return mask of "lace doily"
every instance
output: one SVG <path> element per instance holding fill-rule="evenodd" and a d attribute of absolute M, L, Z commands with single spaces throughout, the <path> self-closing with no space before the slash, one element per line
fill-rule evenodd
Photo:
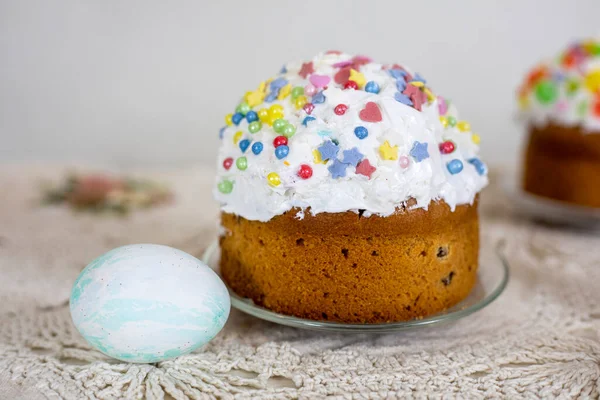
<path fill-rule="evenodd" d="M 39 207 L 39 179 L 59 179 L 64 171 L 59 168 L 1 167 L 0 176 L 0 398 L 101 399 L 181 399 L 192 398 L 255 399 L 320 398 L 327 397 L 370 399 L 406 397 L 517 398 L 599 398 L 600 390 L 600 236 L 563 231 L 532 224 L 512 216 L 500 191 L 493 186 L 484 193 L 482 211 L 482 239 L 489 244 L 505 239 L 512 279 L 503 295 L 490 306 L 473 315 L 449 325 L 396 334 L 341 334 L 305 331 L 264 322 L 234 311 L 220 335 L 196 353 L 171 361 L 148 365 L 123 364 L 91 349 L 72 326 L 68 308 L 68 298 L 73 281 L 88 261 L 111 248 L 129 243 L 151 242 L 170 245 L 199 256 L 216 234 L 217 208 L 210 195 L 213 171 L 201 168 L 150 175 L 171 184 L 177 194 L 174 204 L 133 213 L 125 218 L 77 213 L 63 207 Z"/>

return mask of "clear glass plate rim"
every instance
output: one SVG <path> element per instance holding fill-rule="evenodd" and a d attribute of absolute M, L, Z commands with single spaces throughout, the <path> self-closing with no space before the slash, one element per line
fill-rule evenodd
<path fill-rule="evenodd" d="M 460 319 L 482 309 L 497 299 L 507 286 L 510 274 L 508 262 L 502 252 L 505 242 L 500 240 L 494 247 L 493 251 L 495 256 L 499 258 L 502 269 L 502 278 L 495 288 L 481 300 L 476 303 L 459 310 L 444 313 L 444 312 L 420 319 L 387 323 L 367 324 L 345 323 L 311 320 L 280 314 L 257 305 L 249 299 L 242 298 L 230 289 L 225 282 L 230 294 L 232 307 L 252 316 L 275 323 L 300 328 L 321 330 L 356 331 L 354 332 L 377 331 L 381 332 L 423 327 L 442 322 L 448 322 Z M 200 259 L 210 267 L 210 260 L 219 247 L 218 240 L 214 240 L 207 248 Z"/>

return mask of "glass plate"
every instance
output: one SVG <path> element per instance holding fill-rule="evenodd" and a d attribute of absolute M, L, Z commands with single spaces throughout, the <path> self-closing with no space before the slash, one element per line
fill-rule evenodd
<path fill-rule="evenodd" d="M 527 192 L 517 184 L 517 177 L 509 174 L 503 177 L 501 181 L 502 187 L 510 199 L 512 207 L 516 213 L 530 218 L 534 220 L 543 222 L 560 227 L 568 227 L 583 230 L 592 231 L 596 231 L 600 230 L 600 209 L 576 205 L 540 196 Z"/>
<path fill-rule="evenodd" d="M 387 332 L 407 330 L 424 327 L 445 322 L 450 322 L 467 316 L 487 306 L 501 294 L 507 285 L 509 274 L 508 264 L 502 254 L 503 242 L 499 242 L 495 248 L 483 247 L 480 252 L 480 262 L 478 270 L 478 279 L 474 288 L 467 298 L 454 306 L 442 312 L 420 319 L 389 323 L 367 324 L 345 323 L 311 320 L 280 314 L 254 304 L 252 300 L 238 296 L 229 288 L 232 306 L 245 313 L 261 319 L 283 325 L 299 328 L 326 331 L 361 332 Z M 204 262 L 218 273 L 218 262 L 220 254 L 217 240 L 207 248 L 202 258 Z"/>

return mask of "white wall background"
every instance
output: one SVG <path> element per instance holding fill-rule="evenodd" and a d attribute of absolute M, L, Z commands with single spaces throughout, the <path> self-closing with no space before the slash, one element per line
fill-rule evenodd
<path fill-rule="evenodd" d="M 484 158 L 491 162 L 516 162 L 522 134 L 514 120 L 514 91 L 526 70 L 541 58 L 553 55 L 573 38 L 590 36 L 600 32 L 600 0 L 405 1 L 328 1 L 324 0 L 270 1 L 134 1 L 112 0 L 0 1 L 0 162 L 51 161 L 110 163 L 116 166 L 213 163 L 224 115 L 232 110 L 243 93 L 277 71 L 286 60 L 307 58 L 322 50 L 337 49 L 369 55 L 381 62 L 401 62 L 422 73 L 432 85 L 435 91 L 452 99 L 482 137 Z"/>

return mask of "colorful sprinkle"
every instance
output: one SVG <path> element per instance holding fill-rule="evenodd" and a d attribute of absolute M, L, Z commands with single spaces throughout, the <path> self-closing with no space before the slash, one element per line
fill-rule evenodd
<path fill-rule="evenodd" d="M 247 168 L 247 159 L 244 155 L 243 157 L 239 157 L 236 161 L 236 165 L 238 169 L 243 171 L 244 170 Z"/>
<path fill-rule="evenodd" d="M 456 118 L 452 116 L 448 116 L 447 119 L 448 125 L 451 127 L 455 127 L 457 123 L 457 122 Z"/>
<path fill-rule="evenodd" d="M 354 129 L 354 133 L 357 138 L 361 140 L 366 138 L 368 135 L 368 129 L 363 126 L 358 126 Z"/>
<path fill-rule="evenodd" d="M 313 103 L 307 103 L 302 107 L 305 112 L 310 115 L 313 111 L 315 107 Z"/>
<path fill-rule="evenodd" d="M 482 176 L 486 174 L 487 170 L 486 166 L 480 159 L 476 158 L 472 158 L 467 161 L 475 167 L 478 174 Z"/>
<path fill-rule="evenodd" d="M 471 128 L 470 124 L 466 121 L 458 121 L 456 124 L 457 129 L 462 132 L 467 132 L 471 130 Z"/>
<path fill-rule="evenodd" d="M 243 102 L 239 104 L 235 111 L 237 111 L 235 112 L 241 114 L 244 116 L 251 110 L 250 106 L 247 103 Z"/>
<path fill-rule="evenodd" d="M 297 174 L 300 178 L 305 179 L 309 179 L 311 176 L 312 178 L 313 170 L 310 166 L 306 164 L 301 164 Z"/>
<path fill-rule="evenodd" d="M 317 93 L 317 88 L 311 84 L 307 84 L 304 88 L 304 94 L 308 96 L 312 96 Z"/>
<path fill-rule="evenodd" d="M 224 133 L 226 129 L 226 127 L 222 127 L 221 129 L 220 127 L 219 134 L 219 138 L 222 139 L 223 139 Z"/>
<path fill-rule="evenodd" d="M 282 159 L 286 157 L 289 153 L 289 147 L 286 145 L 281 145 L 275 148 L 275 154 L 278 159 Z"/>
<path fill-rule="evenodd" d="M 294 100 L 298 98 L 300 96 L 304 95 L 304 88 L 299 86 L 297 86 L 293 88 L 291 92 L 291 96 L 292 100 Z"/>
<path fill-rule="evenodd" d="M 288 138 L 284 136 L 276 136 L 273 142 L 274 147 L 276 148 L 280 146 L 287 145 L 288 143 Z"/>
<path fill-rule="evenodd" d="M 259 155 L 262 151 L 263 149 L 263 144 L 260 142 L 255 142 L 252 146 L 252 151 L 255 155 Z"/>
<path fill-rule="evenodd" d="M 227 126 L 231 126 L 233 123 L 232 119 L 233 115 L 233 114 L 230 113 L 225 116 L 225 121 Z"/>
<path fill-rule="evenodd" d="M 380 144 L 379 150 L 381 157 L 384 160 L 397 160 L 398 158 L 398 146 L 396 145 L 392 147 L 388 141 L 386 140 L 381 146 Z"/>
<path fill-rule="evenodd" d="M 352 165 L 356 167 L 359 162 L 364 158 L 364 155 L 359 151 L 357 147 L 351 148 L 353 149 L 343 151 L 343 158 L 342 163 Z"/>
<path fill-rule="evenodd" d="M 324 88 L 328 85 L 331 80 L 330 76 L 324 75 L 312 74 L 309 79 L 310 83 L 317 88 Z"/>
<path fill-rule="evenodd" d="M 452 153 L 455 149 L 455 144 L 451 141 L 445 141 L 441 143 L 440 142 L 439 147 L 440 153 L 444 154 L 448 154 Z"/>
<path fill-rule="evenodd" d="M 447 168 L 450 173 L 452 175 L 460 173 L 463 169 L 463 164 L 460 160 L 456 159 L 454 159 L 447 163 Z"/>
<path fill-rule="evenodd" d="M 346 175 L 346 170 L 349 164 L 345 164 L 336 159 L 334 159 L 332 164 L 328 167 L 329 172 L 330 171 L 332 178 L 336 179 L 341 177 L 345 177 Z"/>
<path fill-rule="evenodd" d="M 322 92 L 317 92 L 312 98 L 312 103 L 315 104 L 321 104 L 325 102 L 326 101 L 326 97 L 325 96 Z"/>
<path fill-rule="evenodd" d="M 321 157 L 321 153 L 316 149 L 312 151 L 313 156 L 313 160 L 315 164 L 324 164 L 324 162 L 322 158 Z"/>
<path fill-rule="evenodd" d="M 399 102 L 408 106 L 412 106 L 413 104 L 409 97 L 402 93 L 398 92 L 396 92 L 394 96 L 395 100 Z"/>
<path fill-rule="evenodd" d="M 418 162 L 420 162 L 428 158 L 429 158 L 428 148 L 428 144 L 426 142 L 422 143 L 415 141 L 411 150 L 409 154 Z"/>
<path fill-rule="evenodd" d="M 376 168 L 369 163 L 371 162 L 367 159 L 363 159 L 357 166 L 355 171 L 357 175 L 358 174 L 366 176 L 370 179 L 372 174 L 376 171 Z"/>
<path fill-rule="evenodd" d="M 302 95 L 293 100 L 295 108 L 298 110 L 303 109 L 303 107 L 307 104 L 308 100 L 306 96 Z"/>
<path fill-rule="evenodd" d="M 344 104 L 339 104 L 334 108 L 334 112 L 336 115 L 340 115 L 340 116 L 345 114 L 348 108 L 348 106 Z"/>
<path fill-rule="evenodd" d="M 251 123 L 255 121 L 258 121 L 259 118 L 257 113 L 254 111 L 250 111 L 246 113 L 246 119 L 248 123 Z"/>
<path fill-rule="evenodd" d="M 243 135 L 243 132 L 241 131 L 239 131 L 234 134 L 233 139 L 234 144 L 238 144 L 238 143 L 241 139 Z"/>
<path fill-rule="evenodd" d="M 557 99 L 558 95 L 558 89 L 555 83 L 549 80 L 545 80 L 538 83 L 535 88 L 535 93 L 536 97 L 541 104 L 547 105 L 553 103 Z"/>
<path fill-rule="evenodd" d="M 437 97 L 438 101 L 438 108 L 439 114 L 443 116 L 444 115 L 447 113 L 448 109 L 448 105 L 446 101 L 443 97 L 439 96 Z"/>
<path fill-rule="evenodd" d="M 324 160 L 335 159 L 339 151 L 339 147 L 331 141 L 328 140 L 317 149 L 319 152 L 322 160 Z"/>
<path fill-rule="evenodd" d="M 382 121 L 382 115 L 380 110 L 377 104 L 373 102 L 367 102 L 365 106 L 359 113 L 359 118 L 366 122 L 378 122 Z"/>
<path fill-rule="evenodd" d="M 284 128 L 282 134 L 288 138 L 292 137 L 296 132 L 296 127 L 291 124 L 287 124 Z"/>
<path fill-rule="evenodd" d="M 285 120 L 280 118 L 281 119 L 278 119 L 273 122 L 273 128 L 276 133 L 282 133 L 284 129 L 288 124 L 289 123 Z"/>
<path fill-rule="evenodd" d="M 225 159 L 224 159 L 223 163 L 223 167 L 227 170 L 229 170 L 231 167 L 233 163 L 233 158 L 229 157 Z"/>
<path fill-rule="evenodd" d="M 250 145 L 250 140 L 246 139 L 239 141 L 239 146 L 243 154 L 245 152 Z"/>
<path fill-rule="evenodd" d="M 356 69 L 352 69 L 350 70 L 349 79 L 350 81 L 354 81 L 358 86 L 359 88 L 363 88 L 366 84 L 366 80 L 363 74 L 358 71 L 354 70 Z"/>
<path fill-rule="evenodd" d="M 440 116 L 439 118 L 440 122 L 444 128 L 447 128 L 448 126 L 448 118 L 445 116 Z"/>
<path fill-rule="evenodd" d="M 404 155 L 399 157 L 399 164 L 401 168 L 406 169 L 410 164 L 410 160 L 406 155 L 405 157 Z"/>
<path fill-rule="evenodd" d="M 280 77 L 276 79 L 272 81 L 271 81 L 269 86 L 272 91 L 277 90 L 282 88 L 288 84 L 288 80 L 282 77 Z"/>
<path fill-rule="evenodd" d="M 379 93 L 380 89 L 379 85 L 375 82 L 374 81 L 370 81 L 366 83 L 365 88 L 364 88 L 366 92 L 377 94 Z"/>
<path fill-rule="evenodd" d="M 262 127 L 262 123 L 259 121 L 253 121 L 255 122 L 251 122 L 248 127 L 249 132 L 253 134 L 259 132 Z"/>
<path fill-rule="evenodd" d="M 265 108 L 263 108 L 259 110 L 257 114 L 258 114 L 259 119 L 261 122 L 266 123 L 269 119 L 269 113 L 267 109 Z"/>
<path fill-rule="evenodd" d="M 471 137 L 472 142 L 475 144 L 479 145 L 481 140 L 479 135 L 475 134 L 474 133 Z"/>
<path fill-rule="evenodd" d="M 406 88 L 407 85 L 405 81 L 400 79 L 396 81 L 396 87 L 399 92 L 403 92 Z"/>
<path fill-rule="evenodd" d="M 273 172 L 272 172 L 268 174 L 267 177 L 268 184 L 274 187 L 279 186 L 281 183 L 280 177 L 277 173 Z"/>
<path fill-rule="evenodd" d="M 226 194 L 228 194 L 232 192 L 233 188 L 233 183 L 229 180 L 222 180 L 218 185 L 218 189 L 221 193 Z"/>
<path fill-rule="evenodd" d="M 309 63 L 303 63 L 299 72 L 299 74 L 302 78 L 306 79 L 310 74 L 314 73 L 313 63 L 311 62 L 307 62 Z"/>
<path fill-rule="evenodd" d="M 244 117 L 244 115 L 238 112 L 237 111 L 234 115 L 233 113 L 232 120 L 233 124 L 238 125 Z"/>
<path fill-rule="evenodd" d="M 349 80 L 344 84 L 343 88 L 346 90 L 357 90 L 358 88 L 358 84 L 355 82 L 351 80 Z"/>
<path fill-rule="evenodd" d="M 302 122 L 302 125 L 307 126 L 308 126 L 308 123 L 317 119 L 314 117 L 308 116 L 304 118 Z"/>

